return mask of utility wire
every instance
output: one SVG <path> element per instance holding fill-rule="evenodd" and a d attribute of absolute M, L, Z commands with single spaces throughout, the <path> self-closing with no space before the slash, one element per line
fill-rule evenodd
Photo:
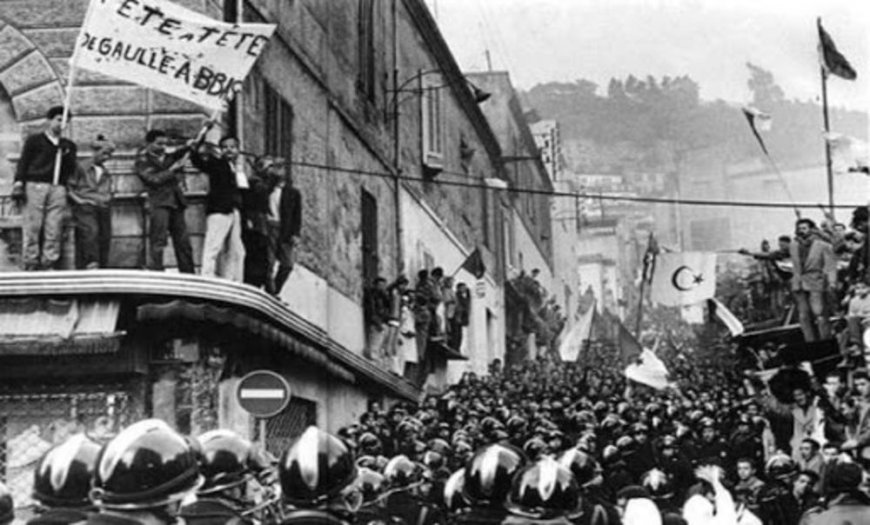
<path fill-rule="evenodd" d="M 502 188 L 496 188 L 486 184 L 442 179 L 426 180 L 411 176 L 385 172 L 381 172 L 298 161 L 291 161 L 290 165 L 343 173 L 409 181 L 424 184 L 433 184 L 445 186 L 484 189 L 520 194 L 530 194 L 556 197 L 598 199 L 598 200 L 693 206 L 761 208 L 776 209 L 817 208 L 819 203 L 785 203 L 754 201 L 735 201 L 642 197 L 636 197 L 595 193 L 573 192 L 512 187 Z M 866 205 L 859 203 L 834 205 L 838 209 L 850 209 Z M 469 174 L 446 171 L 442 171 L 443 174 L 467 177 Z"/>

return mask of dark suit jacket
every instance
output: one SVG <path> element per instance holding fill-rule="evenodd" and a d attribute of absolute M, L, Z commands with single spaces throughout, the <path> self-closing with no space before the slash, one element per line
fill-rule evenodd
<path fill-rule="evenodd" d="M 236 181 L 236 175 L 227 159 L 201 155 L 196 151 L 191 151 L 191 161 L 195 167 L 208 176 L 209 180 L 209 191 L 206 203 L 206 214 L 219 213 L 223 214 L 230 213 L 236 209 L 240 209 L 242 200 L 241 193 Z"/>
<path fill-rule="evenodd" d="M 298 236 L 301 230 L 302 220 L 302 200 L 300 191 L 296 188 L 292 186 L 284 186 L 281 193 L 280 206 L 280 240 L 285 241 L 289 241 L 293 236 Z"/>
<path fill-rule="evenodd" d="M 157 157 L 144 148 L 137 153 L 134 169 L 146 188 L 151 208 L 184 208 L 187 203 L 181 185 L 181 174 L 169 170 L 170 166 L 184 155 L 187 150 L 181 149 L 170 155 L 165 155 L 162 161 Z"/>
<path fill-rule="evenodd" d="M 14 177 L 14 181 L 49 183 L 53 182 L 54 168 L 58 148 L 50 141 L 44 132 L 29 135 L 24 143 Z M 60 139 L 61 161 L 59 184 L 64 185 L 75 175 L 76 167 L 77 149 L 76 144 L 65 138 Z"/>

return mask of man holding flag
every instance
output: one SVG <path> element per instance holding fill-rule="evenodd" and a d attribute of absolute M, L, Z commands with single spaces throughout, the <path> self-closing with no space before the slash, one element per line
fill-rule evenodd
<path fill-rule="evenodd" d="M 31 135 L 26 139 L 17 165 L 11 197 L 23 210 L 23 269 L 27 271 L 56 269 L 61 253 L 64 218 L 67 207 L 67 195 L 66 184 L 75 174 L 77 167 L 77 148 L 75 143 L 62 137 L 64 107 L 54 105 L 46 114 L 46 131 Z M 59 161 L 59 178 L 55 179 L 54 174 Z"/>

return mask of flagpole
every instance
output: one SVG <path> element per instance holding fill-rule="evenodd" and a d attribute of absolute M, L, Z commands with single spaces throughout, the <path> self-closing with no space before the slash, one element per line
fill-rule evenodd
<path fill-rule="evenodd" d="M 828 202 L 831 216 L 835 217 L 834 198 L 834 191 L 831 153 L 830 142 L 826 138 L 825 143 L 826 167 L 827 178 Z M 827 95 L 827 84 L 826 80 L 827 76 L 824 65 L 820 63 L 820 69 L 823 109 L 823 119 L 826 136 L 830 133 L 829 113 Z M 817 18 L 817 24 L 820 29 L 821 26 L 821 17 Z"/>
<path fill-rule="evenodd" d="M 70 107 L 72 99 L 72 92 L 74 84 L 74 80 L 79 54 L 79 41 L 76 37 L 76 44 L 70 62 L 70 69 L 66 86 L 66 91 L 63 105 L 63 109 L 60 136 L 58 140 L 58 147 L 55 158 L 52 182 L 53 185 L 59 185 L 62 157 L 62 143 L 63 135 L 69 119 Z M 88 4 L 82 24 L 83 27 L 86 26 L 91 15 L 93 4 L 95 0 L 91 0 Z"/>
<path fill-rule="evenodd" d="M 650 231 L 647 247 L 642 258 L 642 271 L 637 312 L 635 336 L 639 341 L 640 338 L 641 326 L 643 314 L 643 301 L 647 280 L 647 269 L 649 269 L 650 277 L 654 267 L 652 262 L 648 262 L 647 258 L 651 255 L 651 248 L 653 240 L 653 233 Z"/>
<path fill-rule="evenodd" d="M 639 292 L 638 309 L 636 321 L 635 337 L 639 339 L 640 335 L 643 312 L 643 303 L 646 281 L 646 276 L 642 274 L 642 279 L 640 285 Z"/>

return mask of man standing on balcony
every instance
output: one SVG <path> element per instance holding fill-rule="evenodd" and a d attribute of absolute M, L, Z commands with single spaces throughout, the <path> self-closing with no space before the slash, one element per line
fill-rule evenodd
<path fill-rule="evenodd" d="M 116 146 L 101 135 L 92 144 L 93 156 L 90 162 L 78 168 L 75 175 L 68 183 L 68 191 L 70 199 L 73 203 L 73 216 L 75 225 L 76 265 L 77 269 L 94 269 L 107 267 L 111 240 L 111 214 L 112 184 L 110 174 L 104 164 L 111 156 Z"/>
<path fill-rule="evenodd" d="M 45 132 L 31 135 L 25 140 L 15 174 L 11 197 L 23 211 L 23 266 L 26 271 L 57 269 L 60 257 L 67 197 L 66 183 L 76 172 L 77 149 L 75 143 L 62 137 L 62 119 L 64 108 L 60 105 L 49 109 L 46 115 L 47 123 Z M 54 180 L 55 168 L 58 158 L 60 163 L 58 180 Z"/>
<path fill-rule="evenodd" d="M 799 219 L 796 223 L 796 236 L 789 249 L 794 270 L 792 281 L 792 288 L 798 309 L 800 325 L 806 342 L 831 339 L 831 329 L 828 317 L 830 311 L 828 297 L 829 292 L 837 286 L 837 266 L 831 245 L 820 233 L 812 219 Z"/>
<path fill-rule="evenodd" d="M 147 189 L 150 226 L 149 238 L 150 254 L 149 269 L 160 271 L 164 270 L 163 255 L 170 233 L 174 247 L 178 270 L 183 273 L 194 273 L 193 255 L 184 215 L 186 199 L 182 189 L 182 170 L 185 160 L 186 148 L 180 149 L 171 154 L 167 154 L 168 137 L 163 130 L 153 129 L 146 134 L 146 146 L 138 152 L 135 164 L 135 171 Z"/>
<path fill-rule="evenodd" d="M 240 154 L 238 138 L 231 136 L 224 136 L 220 141 L 220 156 L 202 155 L 195 144 L 191 154 L 191 160 L 194 166 L 209 177 L 209 190 L 206 203 L 206 228 L 200 273 L 204 276 L 221 277 L 241 283 L 244 277 L 245 248 L 242 239 L 242 221 L 241 216 L 242 192 L 250 188 Z"/>
<path fill-rule="evenodd" d="M 296 257 L 295 251 L 298 244 L 302 225 L 302 199 L 301 192 L 294 186 L 292 176 L 288 164 L 289 160 L 278 157 L 271 168 L 275 182 L 270 194 L 267 220 L 269 236 L 269 246 L 270 260 L 278 262 L 278 268 L 274 278 L 272 293 L 279 297 L 282 289 L 293 270 Z"/>

